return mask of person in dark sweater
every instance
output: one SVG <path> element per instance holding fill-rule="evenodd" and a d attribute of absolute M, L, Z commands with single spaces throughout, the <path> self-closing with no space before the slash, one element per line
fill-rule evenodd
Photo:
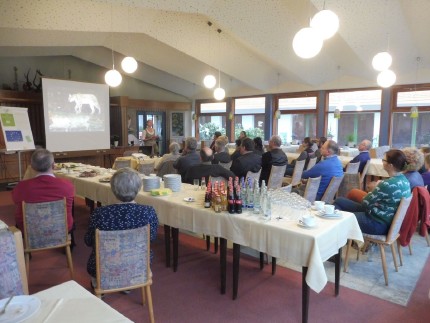
<path fill-rule="evenodd" d="M 250 171 L 256 174 L 261 168 L 261 164 L 262 156 L 254 153 L 254 143 L 252 139 L 248 138 L 243 138 L 240 148 L 240 152 L 241 156 L 234 160 L 230 169 L 236 176 L 241 177 L 246 177 L 247 172 Z"/>
<path fill-rule="evenodd" d="M 212 150 L 207 147 L 201 148 L 200 154 L 201 164 L 191 166 L 187 171 L 184 178 L 183 182 L 187 183 L 192 184 L 194 179 L 200 179 L 204 176 L 207 184 L 210 176 L 217 177 L 221 176 L 227 180 L 231 177 L 234 178 L 234 173 L 218 164 L 212 164 L 213 154 Z"/>
<path fill-rule="evenodd" d="M 182 182 L 184 182 L 186 172 L 191 166 L 196 165 L 200 163 L 200 159 L 199 155 L 196 151 L 197 145 L 197 140 L 193 137 L 188 137 L 185 142 L 185 147 L 182 153 L 182 156 L 177 159 L 174 163 L 173 166 L 178 172 L 181 176 Z"/>
<path fill-rule="evenodd" d="M 219 137 L 215 142 L 215 153 L 212 162 L 212 164 L 226 163 L 230 163 L 231 161 L 230 154 L 226 151 L 225 146 L 226 142 L 225 141 L 222 137 Z"/>
<path fill-rule="evenodd" d="M 288 160 L 286 155 L 280 147 L 282 144 L 282 140 L 280 136 L 275 135 L 270 138 L 269 143 L 269 151 L 262 155 L 262 168 L 259 181 L 261 186 L 263 179 L 267 185 L 270 175 L 272 165 L 278 166 L 282 166 L 286 165 Z"/>
<path fill-rule="evenodd" d="M 355 163 L 360 162 L 359 168 L 358 172 L 361 174 L 367 162 L 370 158 L 369 151 L 372 145 L 372 144 L 369 140 L 365 139 L 358 145 L 358 149 L 360 153 L 349 162 L 351 163 Z"/>

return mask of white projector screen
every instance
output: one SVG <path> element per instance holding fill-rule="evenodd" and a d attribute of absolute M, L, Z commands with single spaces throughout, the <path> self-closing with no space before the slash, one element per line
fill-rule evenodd
<path fill-rule="evenodd" d="M 99 149 L 110 149 L 109 99 L 109 87 L 104 84 L 85 83 L 79 82 L 43 78 L 42 81 L 44 112 L 45 129 L 46 139 L 46 148 L 52 152 L 88 150 Z"/>

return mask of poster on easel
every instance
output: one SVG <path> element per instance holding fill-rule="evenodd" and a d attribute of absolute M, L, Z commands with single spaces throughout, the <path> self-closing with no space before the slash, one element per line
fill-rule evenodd
<path fill-rule="evenodd" d="M 1 134 L 3 138 L 0 138 L 0 149 L 4 149 L 7 151 L 19 151 L 35 149 L 34 141 L 29 121 L 27 108 L 17 107 L 10 107 L 0 106 L 0 118 Z"/>

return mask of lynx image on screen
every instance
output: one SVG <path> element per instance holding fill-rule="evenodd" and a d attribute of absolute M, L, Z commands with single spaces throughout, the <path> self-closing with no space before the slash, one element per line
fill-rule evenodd
<path fill-rule="evenodd" d="M 47 149 L 54 151 L 60 151 L 94 149 L 109 148 L 109 90 L 107 85 L 50 79 L 43 78 L 43 93 Z"/>

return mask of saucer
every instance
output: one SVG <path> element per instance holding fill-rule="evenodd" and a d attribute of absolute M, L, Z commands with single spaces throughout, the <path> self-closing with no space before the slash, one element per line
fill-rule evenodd
<path fill-rule="evenodd" d="M 315 222 L 316 223 L 312 226 L 305 225 L 300 219 L 297 224 L 299 227 L 307 229 L 312 229 L 317 227 L 317 223 Z"/>
<path fill-rule="evenodd" d="M 326 211 L 320 211 L 316 213 L 319 217 L 331 219 L 341 218 L 342 217 L 342 213 L 338 210 L 333 211 L 335 212 L 328 214 L 324 212 Z"/>
<path fill-rule="evenodd" d="M 195 200 L 195 198 L 193 197 L 188 197 L 184 198 L 184 201 L 187 202 L 194 202 Z"/>

